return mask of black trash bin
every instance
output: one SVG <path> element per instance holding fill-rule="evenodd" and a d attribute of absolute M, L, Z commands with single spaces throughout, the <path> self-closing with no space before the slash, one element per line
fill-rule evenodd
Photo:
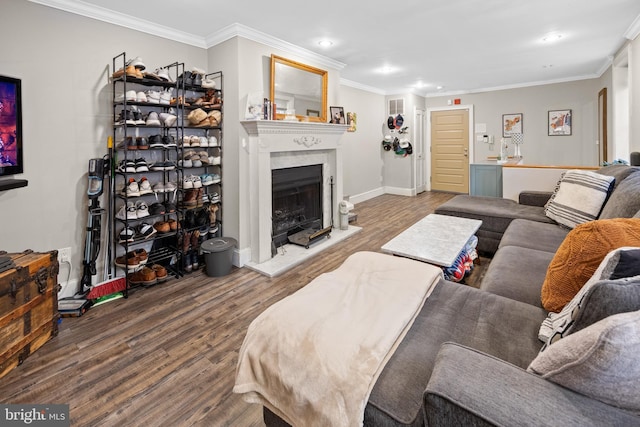
<path fill-rule="evenodd" d="M 219 277 L 227 275 L 232 270 L 233 250 L 236 247 L 237 243 L 236 239 L 225 237 L 219 237 L 204 241 L 201 245 L 201 251 L 203 255 L 206 268 L 206 274 L 211 277 Z"/>

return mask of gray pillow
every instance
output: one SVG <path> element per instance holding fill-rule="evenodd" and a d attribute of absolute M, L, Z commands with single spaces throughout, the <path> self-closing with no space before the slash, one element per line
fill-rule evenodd
<path fill-rule="evenodd" d="M 601 168 L 596 172 L 608 176 L 613 176 L 615 179 L 614 188 L 628 176 L 636 171 L 640 170 L 640 168 L 630 166 L 621 164 L 613 164 Z"/>
<path fill-rule="evenodd" d="M 640 172 L 635 172 L 627 177 L 619 183 L 605 204 L 600 214 L 599 219 L 623 218 L 632 218 L 640 209 Z"/>
<path fill-rule="evenodd" d="M 611 405 L 640 414 L 640 364 L 637 359 L 640 352 L 640 310 L 611 316 L 598 322 L 555 343 L 542 352 L 532 361 L 527 370 L 569 389 Z"/>

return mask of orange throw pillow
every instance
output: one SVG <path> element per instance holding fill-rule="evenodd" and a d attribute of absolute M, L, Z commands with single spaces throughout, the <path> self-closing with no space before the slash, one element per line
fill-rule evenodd
<path fill-rule="evenodd" d="M 640 246 L 640 219 L 632 218 L 617 218 L 611 219 L 590 221 L 576 226 L 566 237 L 557 251 L 548 268 L 541 292 L 541 301 L 544 308 L 552 312 L 559 312 L 577 293 L 593 274 L 606 255 L 612 250 L 626 246 Z"/>

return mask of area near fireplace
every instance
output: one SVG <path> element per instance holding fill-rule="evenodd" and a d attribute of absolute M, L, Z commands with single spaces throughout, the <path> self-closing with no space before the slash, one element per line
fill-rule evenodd
<path fill-rule="evenodd" d="M 356 232 L 360 228 L 351 226 L 349 230 L 339 230 L 339 219 L 338 204 L 343 198 L 343 160 L 340 140 L 348 126 L 324 123 L 309 122 L 259 121 L 241 121 L 249 137 L 243 144 L 249 159 L 248 166 L 249 216 L 251 260 L 247 266 L 269 275 L 274 275 L 279 273 Z M 319 242 L 309 249 L 301 248 L 301 253 L 289 243 L 272 258 L 273 210 L 272 182 L 274 170 L 297 168 L 315 165 L 321 169 L 321 214 L 317 226 L 323 228 L 335 225 L 330 238 Z M 266 268 L 269 272 L 261 271 L 261 267 L 277 264 L 275 269 Z"/>

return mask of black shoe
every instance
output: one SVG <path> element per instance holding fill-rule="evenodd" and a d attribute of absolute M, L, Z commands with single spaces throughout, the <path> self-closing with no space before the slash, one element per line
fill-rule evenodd
<path fill-rule="evenodd" d="M 191 251 L 189 251 L 183 254 L 183 268 L 186 273 L 191 273 L 193 270 L 193 266 L 191 256 Z"/>

